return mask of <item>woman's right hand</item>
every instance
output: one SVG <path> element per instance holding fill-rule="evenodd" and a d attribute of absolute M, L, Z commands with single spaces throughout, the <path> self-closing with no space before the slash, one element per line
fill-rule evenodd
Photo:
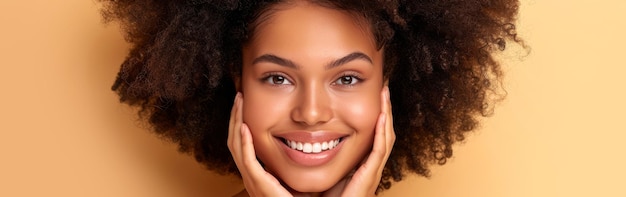
<path fill-rule="evenodd" d="M 280 183 L 275 177 L 264 169 L 257 160 L 250 131 L 246 124 L 242 120 L 242 115 L 243 99 L 241 93 L 237 93 L 230 116 L 229 126 L 228 147 L 240 173 L 242 177 L 245 188 L 249 196 L 257 197 L 266 196 L 277 196 L 281 197 L 286 196 L 293 196 Z"/>

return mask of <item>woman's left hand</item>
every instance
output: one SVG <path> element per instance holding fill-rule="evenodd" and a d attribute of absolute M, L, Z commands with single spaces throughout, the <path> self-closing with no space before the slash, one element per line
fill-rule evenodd
<path fill-rule="evenodd" d="M 389 90 L 386 85 L 381 92 L 381 99 L 382 103 L 381 108 L 381 113 L 379 116 L 376 127 L 372 151 L 364 162 L 356 170 L 354 174 L 343 179 L 332 188 L 324 193 L 324 196 L 360 197 L 367 196 L 374 196 L 382 176 L 382 172 L 393 147 L 395 140 L 395 132 L 393 126 L 393 122 L 391 104 L 389 97 Z"/>

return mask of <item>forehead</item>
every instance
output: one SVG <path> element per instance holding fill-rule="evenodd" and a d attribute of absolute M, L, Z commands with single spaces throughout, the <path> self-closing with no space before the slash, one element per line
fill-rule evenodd
<path fill-rule="evenodd" d="M 262 53 L 315 53 L 326 52 L 331 53 L 341 51 L 361 51 L 372 54 L 377 51 L 375 40 L 366 20 L 348 12 L 319 6 L 307 3 L 294 3 L 296 4 L 279 5 L 267 12 L 258 23 L 254 29 L 252 40 L 246 44 L 245 48 Z"/>

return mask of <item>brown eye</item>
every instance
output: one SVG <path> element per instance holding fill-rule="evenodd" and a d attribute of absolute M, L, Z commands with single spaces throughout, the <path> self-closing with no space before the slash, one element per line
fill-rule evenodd
<path fill-rule="evenodd" d="M 274 76 L 270 79 L 272 79 L 272 83 L 275 84 L 283 84 L 285 80 L 284 77 L 280 76 Z"/>
<path fill-rule="evenodd" d="M 285 76 L 277 75 L 271 75 L 266 78 L 266 82 L 273 85 L 289 85 L 292 83 L 284 77 Z"/>
<path fill-rule="evenodd" d="M 359 80 L 357 77 L 353 76 L 343 76 L 341 77 L 335 81 L 335 84 L 342 85 L 352 85 L 356 84 Z"/>

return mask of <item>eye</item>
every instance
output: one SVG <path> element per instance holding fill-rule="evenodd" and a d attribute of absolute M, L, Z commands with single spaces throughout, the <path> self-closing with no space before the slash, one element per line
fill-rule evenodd
<path fill-rule="evenodd" d="M 270 74 L 270 75 L 264 78 L 264 81 L 272 85 L 291 85 L 292 83 L 284 76 L 277 74 Z"/>
<path fill-rule="evenodd" d="M 360 80 L 357 76 L 351 75 L 345 75 L 337 79 L 334 83 L 334 84 L 341 85 L 354 85 L 359 82 L 360 82 Z"/>

